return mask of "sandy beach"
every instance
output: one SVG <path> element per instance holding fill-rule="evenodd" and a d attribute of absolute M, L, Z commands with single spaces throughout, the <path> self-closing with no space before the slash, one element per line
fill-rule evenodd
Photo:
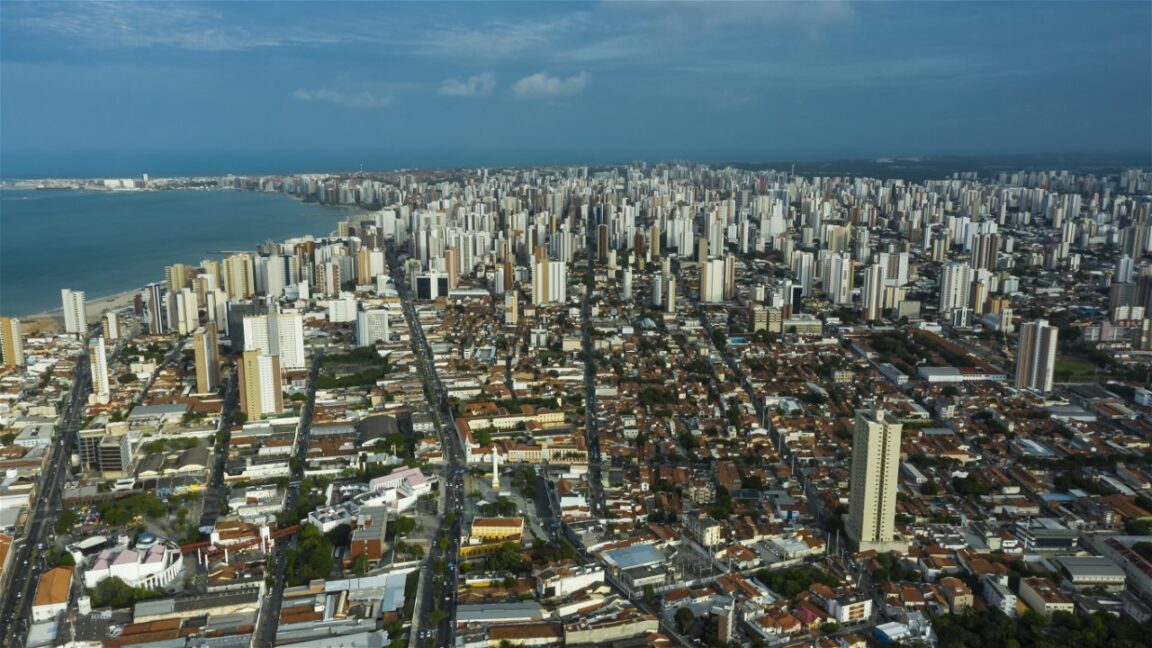
<path fill-rule="evenodd" d="M 111 310 L 115 311 L 132 307 L 135 295 L 139 294 L 140 288 L 107 296 L 86 300 L 86 310 L 87 320 L 91 324 L 102 318 L 107 311 Z M 20 318 L 25 334 L 31 334 L 57 332 L 63 329 L 63 307 L 49 311 L 32 314 Z"/>

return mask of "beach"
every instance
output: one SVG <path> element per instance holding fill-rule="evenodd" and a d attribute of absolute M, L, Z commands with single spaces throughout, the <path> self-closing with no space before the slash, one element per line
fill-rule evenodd
<path fill-rule="evenodd" d="M 136 289 L 102 297 L 86 300 L 86 316 L 89 324 L 94 324 L 109 311 L 117 311 L 132 307 L 134 299 L 141 289 Z M 49 311 L 31 314 L 21 318 L 21 323 L 25 333 L 29 335 L 58 332 L 63 330 L 63 307 Z"/>

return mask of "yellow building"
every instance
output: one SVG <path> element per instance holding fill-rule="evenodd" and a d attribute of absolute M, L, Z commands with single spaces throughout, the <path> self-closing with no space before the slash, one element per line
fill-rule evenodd
<path fill-rule="evenodd" d="M 515 542 L 521 539 L 524 529 L 524 522 L 522 518 L 478 518 L 473 519 L 470 536 L 473 542 L 478 541 Z"/>

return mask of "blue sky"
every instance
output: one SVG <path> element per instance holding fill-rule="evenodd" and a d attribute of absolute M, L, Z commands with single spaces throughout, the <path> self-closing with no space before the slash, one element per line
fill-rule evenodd
<path fill-rule="evenodd" d="M 63 3 L 0 2 L 0 163 L 11 172 L 24 160 L 66 155 L 95 158 L 231 154 L 237 156 L 314 154 L 381 159 L 482 163 L 596 161 L 670 157 L 718 160 L 765 160 L 892 155 L 1014 153 L 1097 150 L 1148 151 L 1152 141 L 1152 2 L 1089 2 L 815 2 L 393 3 Z"/>

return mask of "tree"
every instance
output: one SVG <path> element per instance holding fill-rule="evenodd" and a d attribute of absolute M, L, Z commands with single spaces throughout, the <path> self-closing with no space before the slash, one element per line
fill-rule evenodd
<path fill-rule="evenodd" d="M 399 517 L 392 526 L 396 535 L 406 535 L 415 529 L 415 521 L 413 518 L 405 517 Z"/>
<path fill-rule="evenodd" d="M 695 615 L 689 607 L 683 606 L 678 609 L 675 614 L 675 621 L 677 628 L 680 633 L 686 633 L 691 626 L 695 619 Z"/>
<path fill-rule="evenodd" d="M 305 524 L 300 527 L 296 547 L 285 550 L 287 581 L 290 586 L 306 584 L 311 580 L 327 578 L 333 569 L 332 544 L 314 525 Z"/>
<path fill-rule="evenodd" d="M 13 432 L 9 432 L 3 434 L 0 438 L 0 445 L 11 445 L 14 441 L 17 435 Z"/>
<path fill-rule="evenodd" d="M 133 373 L 125 373 L 118 376 L 117 381 L 121 384 L 128 384 L 136 382 L 140 379 Z"/>
<path fill-rule="evenodd" d="M 78 515 L 73 510 L 63 510 L 58 516 L 55 525 L 55 531 L 57 535 L 63 535 L 68 533 L 71 531 L 72 527 L 78 519 Z"/>
<path fill-rule="evenodd" d="M 369 561 L 367 553 L 358 554 L 353 561 L 350 568 L 353 573 L 359 576 L 364 576 L 369 571 Z"/>
<path fill-rule="evenodd" d="M 346 547 L 350 546 L 352 531 L 351 526 L 347 524 L 341 524 L 324 534 L 334 547 Z"/>
<path fill-rule="evenodd" d="M 94 607 L 124 608 L 133 602 L 133 589 L 119 577 L 112 576 L 99 582 L 92 592 L 92 596 Z"/>

